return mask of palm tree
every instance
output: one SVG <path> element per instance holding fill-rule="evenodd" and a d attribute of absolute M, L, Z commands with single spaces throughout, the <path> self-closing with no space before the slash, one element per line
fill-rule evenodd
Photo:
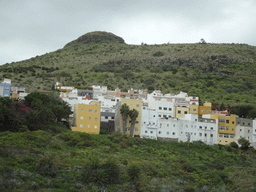
<path fill-rule="evenodd" d="M 128 105 L 125 103 L 121 106 L 120 113 L 122 115 L 123 129 L 122 130 L 124 134 L 126 131 L 127 120 L 129 113 L 130 110 Z"/>
<path fill-rule="evenodd" d="M 132 137 L 134 132 L 134 128 L 136 120 L 137 116 L 138 118 L 139 112 L 135 109 L 129 111 L 129 116 L 131 120 L 130 137 L 131 136 Z"/>

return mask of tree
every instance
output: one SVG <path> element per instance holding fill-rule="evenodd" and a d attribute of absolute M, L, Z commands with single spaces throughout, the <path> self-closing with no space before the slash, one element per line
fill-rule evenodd
<path fill-rule="evenodd" d="M 129 116 L 131 120 L 130 137 L 131 136 L 132 138 L 134 131 L 134 127 L 136 122 L 137 116 L 138 118 L 139 112 L 135 109 L 129 111 Z"/>
<path fill-rule="evenodd" d="M 128 105 L 125 103 L 121 106 L 120 113 L 122 115 L 123 129 L 122 130 L 124 134 L 126 131 L 127 120 L 129 113 L 130 110 Z"/>
<path fill-rule="evenodd" d="M 26 116 L 28 112 L 32 110 L 30 107 L 28 107 L 21 103 L 16 100 L 11 99 L 6 97 L 4 98 L 0 97 L 0 131 L 10 131 L 15 132 L 19 131 L 24 128 L 24 127 L 26 124 Z"/>
<path fill-rule="evenodd" d="M 206 41 L 202 38 L 199 43 L 202 44 L 206 44 Z"/>
<path fill-rule="evenodd" d="M 249 148 L 250 144 L 249 140 L 248 140 L 243 137 L 239 139 L 238 142 L 241 146 L 240 148 L 245 151 Z"/>
<path fill-rule="evenodd" d="M 71 108 L 68 104 L 67 102 L 63 101 L 60 97 L 58 92 L 51 92 L 47 95 L 41 93 L 35 92 L 33 92 L 31 93 L 25 97 L 24 104 L 36 110 L 41 113 L 42 112 L 44 111 L 48 113 L 47 114 L 53 114 L 56 122 L 61 122 L 62 118 L 66 119 L 67 123 L 68 121 L 69 115 L 72 114 Z M 51 115 L 49 115 L 50 118 Z"/>

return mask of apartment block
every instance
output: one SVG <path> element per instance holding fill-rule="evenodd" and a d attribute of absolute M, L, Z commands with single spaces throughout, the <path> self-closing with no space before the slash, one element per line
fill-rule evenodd
<path fill-rule="evenodd" d="M 10 97 L 11 82 L 11 80 L 9 79 L 3 79 L 5 80 L 1 83 L 0 84 L 0 96 L 3 97 Z"/>
<path fill-rule="evenodd" d="M 222 114 L 219 112 L 214 113 L 216 114 L 211 115 L 211 119 L 217 119 L 218 121 L 218 144 L 226 145 L 232 142 L 236 142 L 236 136 L 235 138 L 236 130 L 236 115 L 232 114 L 231 115 L 227 114 Z"/>
<path fill-rule="evenodd" d="M 121 98 L 121 105 L 123 105 L 125 103 L 129 106 L 130 110 L 135 109 L 139 112 L 139 114 L 136 120 L 134 131 L 134 135 L 140 135 L 141 133 L 141 123 L 142 107 L 142 100 L 136 99 Z M 127 133 L 130 134 L 131 121 L 129 117 L 128 116 L 127 123 Z M 120 119 L 121 123 L 120 124 L 122 128 L 122 119 Z"/>
<path fill-rule="evenodd" d="M 100 120 L 101 116 L 100 115 L 100 111 L 101 107 L 100 104 L 94 104 L 90 104 L 89 105 L 83 104 L 76 104 L 74 105 L 73 122 L 72 131 L 76 131 L 89 133 L 94 134 L 99 134 L 100 132 Z"/>
<path fill-rule="evenodd" d="M 237 116 L 236 119 L 236 139 L 237 141 L 241 138 L 243 137 L 248 140 L 249 140 L 250 143 L 252 143 L 253 131 L 253 121 L 252 119 L 240 118 Z"/>

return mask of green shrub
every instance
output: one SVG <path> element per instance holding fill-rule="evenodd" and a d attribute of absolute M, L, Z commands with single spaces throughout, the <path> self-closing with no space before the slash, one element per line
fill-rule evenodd
<path fill-rule="evenodd" d="M 138 180 L 140 176 L 141 170 L 140 166 L 135 162 L 132 162 L 129 166 L 128 164 L 128 167 L 127 171 L 131 181 L 135 181 Z"/>
<path fill-rule="evenodd" d="M 233 142 L 230 143 L 230 146 L 237 149 L 239 147 L 237 143 L 233 141 Z"/>
<path fill-rule="evenodd" d="M 249 148 L 250 144 L 250 142 L 248 140 L 243 137 L 239 139 L 238 142 L 241 146 L 240 148 L 245 151 Z"/>
<path fill-rule="evenodd" d="M 105 171 L 105 174 L 106 172 L 108 178 L 108 182 L 109 184 L 118 183 L 120 178 L 120 169 L 118 165 L 116 160 L 114 158 L 110 157 L 111 158 L 108 158 L 106 162 L 101 166 Z"/>
<path fill-rule="evenodd" d="M 160 51 L 158 51 L 154 53 L 153 56 L 155 56 L 159 57 L 164 55 L 164 53 Z"/>
<path fill-rule="evenodd" d="M 82 146 L 89 147 L 94 146 L 97 144 L 93 141 L 93 137 L 90 134 L 82 132 L 65 132 L 58 135 L 58 138 L 62 139 L 67 145 L 72 146 Z"/>
<path fill-rule="evenodd" d="M 53 153 L 48 153 L 43 155 L 36 161 L 37 169 L 38 173 L 44 176 L 49 176 L 53 177 L 56 176 L 61 167 L 60 164 L 60 162 L 57 155 Z"/>
<path fill-rule="evenodd" d="M 196 192 L 196 189 L 192 186 L 187 186 L 184 188 L 184 192 Z"/>

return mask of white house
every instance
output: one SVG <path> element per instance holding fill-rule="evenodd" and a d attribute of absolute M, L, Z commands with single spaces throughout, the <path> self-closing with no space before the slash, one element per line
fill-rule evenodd
<path fill-rule="evenodd" d="M 141 133 L 140 137 L 143 138 L 143 137 L 153 139 L 157 139 L 156 133 L 157 129 L 158 118 L 157 113 L 155 109 L 150 109 L 149 107 L 143 106 L 142 107 L 141 124 Z"/>
<path fill-rule="evenodd" d="M 256 117 L 253 121 L 252 134 L 252 145 L 256 150 Z"/>

